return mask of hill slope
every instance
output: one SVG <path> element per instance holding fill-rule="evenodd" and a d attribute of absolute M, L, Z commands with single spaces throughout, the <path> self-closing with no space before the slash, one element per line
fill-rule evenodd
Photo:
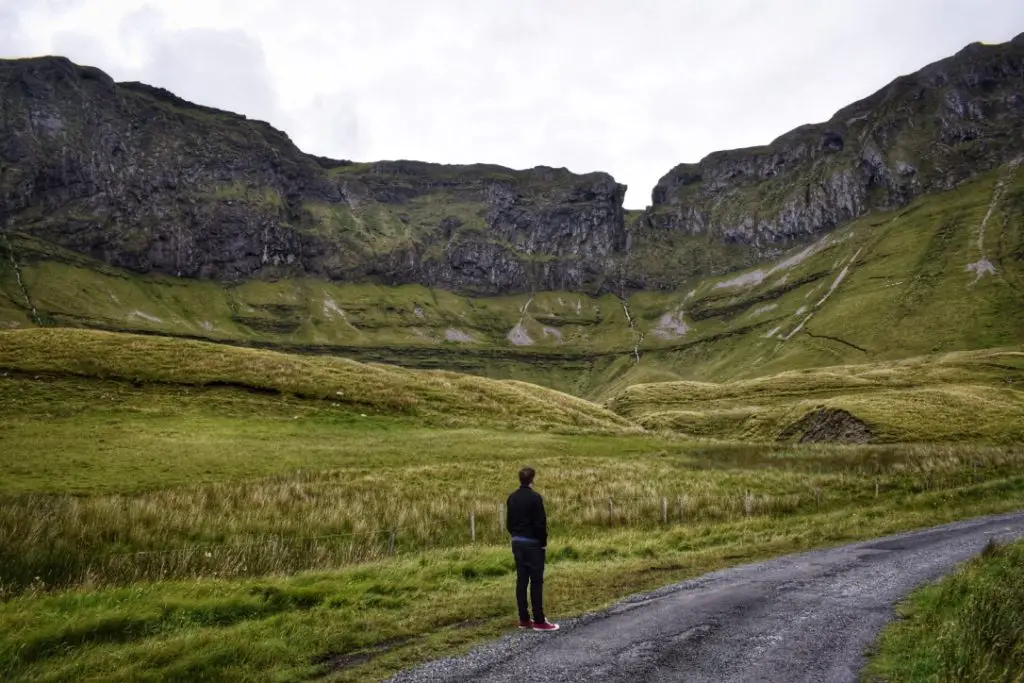
<path fill-rule="evenodd" d="M 1017 345 L 1024 339 L 1024 139 L 1019 122 L 1024 119 L 1024 38 L 1000 46 L 974 46 L 890 85 L 818 126 L 803 127 L 763 148 L 720 153 L 667 175 L 646 214 L 622 215 L 622 187 L 605 174 L 576 175 L 555 168 L 518 171 L 483 165 L 450 167 L 412 162 L 351 163 L 307 156 L 266 124 L 182 101 L 171 94 L 139 84 L 114 84 L 101 73 L 54 57 L 0 63 L 6 146 L 0 157 L 0 327 L 68 326 L 169 335 L 524 380 L 589 398 L 606 399 L 632 383 L 685 379 L 720 381 L 810 367 L 891 360 L 931 353 Z"/>
<path fill-rule="evenodd" d="M 416 367 L 443 368 L 493 377 L 522 379 L 588 397 L 604 398 L 632 383 L 680 379 L 719 381 L 774 373 L 789 369 L 897 359 L 930 353 L 1018 345 L 1024 337 L 1024 172 L 1013 162 L 945 193 L 918 198 L 903 210 L 867 216 L 776 261 L 725 276 L 693 280 L 679 292 L 638 292 L 625 299 L 563 291 L 477 299 L 414 285 L 392 288 L 373 285 L 341 284 L 313 278 L 250 281 L 227 287 L 210 281 L 128 273 L 20 234 L 0 243 L 0 326 L 23 327 L 38 323 L 175 335 L 308 352 L 337 354 Z"/>
<path fill-rule="evenodd" d="M 886 442 L 987 441 L 1018 443 L 1024 440 L 1024 346 L 1009 349 L 953 353 L 892 362 L 817 368 L 719 384 L 689 381 L 633 385 L 608 401 L 610 407 L 650 428 L 676 430 L 689 434 L 715 438 L 763 441 L 840 442 L 857 443 Z"/>
<path fill-rule="evenodd" d="M 952 56 L 897 79 L 870 96 L 841 109 L 827 122 L 802 126 L 761 147 L 715 152 L 695 164 L 680 164 L 662 178 L 652 192 L 652 206 L 630 227 L 634 253 L 630 263 L 642 283 L 678 283 L 680 274 L 723 272 L 740 264 L 760 261 L 796 244 L 803 244 L 867 212 L 899 208 L 918 195 L 946 191 L 979 173 L 993 169 L 1024 152 L 1021 125 L 1024 114 L 1024 38 L 1024 34 L 1003 45 L 972 44 Z"/>
<path fill-rule="evenodd" d="M 425 372 L 393 367 L 363 364 L 344 359 L 298 356 L 184 340 L 83 330 L 27 330 L 0 332 L 0 369 L 20 375 L 47 375 L 187 387 L 233 387 L 259 392 L 326 401 L 339 407 L 444 421 L 449 424 L 502 423 L 519 428 L 569 428 L 618 431 L 631 427 L 625 419 L 584 400 L 526 383 L 492 380 L 446 372 Z"/>

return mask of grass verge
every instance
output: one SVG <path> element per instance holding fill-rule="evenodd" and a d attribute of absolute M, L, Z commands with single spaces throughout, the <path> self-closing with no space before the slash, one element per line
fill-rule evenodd
<path fill-rule="evenodd" d="M 1024 541 L 1007 545 L 989 544 L 980 556 L 962 565 L 956 572 L 935 584 L 919 589 L 901 605 L 899 612 L 901 618 L 888 627 L 880 637 L 877 652 L 862 673 L 862 680 L 897 683 L 905 681 L 975 681 L 979 683 L 1018 683 L 1024 680 L 1024 574 Z"/>

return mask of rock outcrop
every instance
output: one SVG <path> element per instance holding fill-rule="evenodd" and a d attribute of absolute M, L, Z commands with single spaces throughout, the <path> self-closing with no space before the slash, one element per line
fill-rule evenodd
<path fill-rule="evenodd" d="M 595 290 L 604 286 L 610 258 L 626 246 L 621 207 L 625 188 L 606 174 L 574 175 L 563 169 L 542 168 L 520 171 L 485 165 L 451 166 L 402 161 L 359 164 L 305 155 L 281 132 L 260 121 L 184 101 L 164 90 L 137 83 L 115 83 L 100 70 L 78 66 L 63 58 L 49 57 L 0 62 L 0 205 L 7 227 L 134 271 L 226 280 L 308 274 L 339 280 L 371 280 L 389 284 L 415 282 L 467 292 L 492 293 L 541 289 Z"/>
<path fill-rule="evenodd" d="M 712 153 L 697 164 L 679 164 L 660 180 L 652 193 L 652 205 L 631 227 L 634 243 L 694 239 L 694 244 L 710 241 L 729 256 L 706 260 L 703 274 L 719 272 L 772 257 L 870 211 L 900 207 L 918 195 L 950 189 L 966 179 L 1005 163 L 1024 150 L 1024 33 L 1008 43 L 999 45 L 971 44 L 953 56 L 899 78 L 872 95 L 839 111 L 828 122 L 798 127 L 765 146 Z M 663 281 L 650 282 L 644 268 L 633 268 L 636 284 L 663 285 Z"/>
<path fill-rule="evenodd" d="M 546 166 L 522 171 L 487 165 L 449 166 L 406 161 L 366 163 L 327 159 L 303 153 L 284 134 L 265 123 L 185 101 L 164 90 L 138 83 L 114 83 L 105 73 L 55 57 L 0 62 L 0 225 L 131 270 L 228 281 L 309 275 L 344 281 L 421 284 L 475 295 L 563 289 L 592 293 L 674 288 L 695 277 L 726 272 L 762 261 L 871 211 L 901 206 L 918 195 L 947 189 L 1024 153 L 1024 34 L 1001 46 L 970 45 L 954 56 L 898 79 L 870 97 L 844 108 L 826 123 L 799 127 L 763 147 L 713 153 L 698 163 L 678 165 L 654 187 L 651 208 L 623 217 L 624 186 L 605 173 L 579 175 Z"/>

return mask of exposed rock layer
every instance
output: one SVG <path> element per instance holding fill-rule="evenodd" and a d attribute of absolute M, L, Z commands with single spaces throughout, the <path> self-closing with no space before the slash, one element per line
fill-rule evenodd
<path fill-rule="evenodd" d="M 622 203 L 625 187 L 603 172 L 579 175 L 545 166 L 521 172 L 489 165 L 449 166 L 403 161 L 362 164 L 307 155 L 269 124 L 185 101 L 164 90 L 137 83 L 114 83 L 105 73 L 55 57 L 0 62 L 0 210 L 6 226 L 131 270 L 224 280 L 311 274 L 335 280 L 416 283 L 468 293 L 497 293 L 558 289 L 594 292 L 673 288 L 695 276 L 724 272 L 768 258 L 872 210 L 900 206 L 919 194 L 947 189 L 1024 151 L 1024 38 L 999 46 L 972 45 L 841 110 L 829 122 L 797 128 L 764 147 L 714 153 L 698 163 L 677 166 L 656 185 L 648 211 L 624 218 Z"/>
<path fill-rule="evenodd" d="M 1024 150 L 1024 33 L 1008 43 L 994 46 L 971 44 L 953 56 L 899 78 L 872 95 L 839 111 L 828 122 L 798 127 L 765 146 L 712 153 L 697 164 L 680 164 L 662 178 L 652 192 L 652 205 L 631 227 L 637 238 L 656 245 L 668 239 L 712 242 L 728 255 L 712 254 L 704 264 L 706 272 L 718 272 L 764 259 L 869 212 L 902 206 L 915 196 L 950 189 L 967 178 L 1005 163 Z M 634 268 L 636 284 L 650 283 L 651 275 L 639 261 Z"/>

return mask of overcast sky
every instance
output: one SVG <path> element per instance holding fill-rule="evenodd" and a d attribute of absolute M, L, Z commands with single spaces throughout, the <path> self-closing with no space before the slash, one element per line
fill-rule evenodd
<path fill-rule="evenodd" d="M 677 163 L 697 160 L 714 150 L 766 143 L 799 124 L 826 120 L 839 108 L 932 61 L 954 53 L 970 41 L 1003 42 L 1024 30 L 1024 2 L 1013 0 L 486 0 L 0 0 L 0 57 L 58 54 L 103 69 L 117 80 L 139 80 L 166 88 L 187 99 L 265 120 L 286 131 L 303 150 L 326 156 L 359 160 L 416 159 L 446 163 L 487 162 L 522 168 L 543 164 L 583 172 L 604 170 L 629 186 L 626 207 L 643 208 L 657 179 Z"/>

